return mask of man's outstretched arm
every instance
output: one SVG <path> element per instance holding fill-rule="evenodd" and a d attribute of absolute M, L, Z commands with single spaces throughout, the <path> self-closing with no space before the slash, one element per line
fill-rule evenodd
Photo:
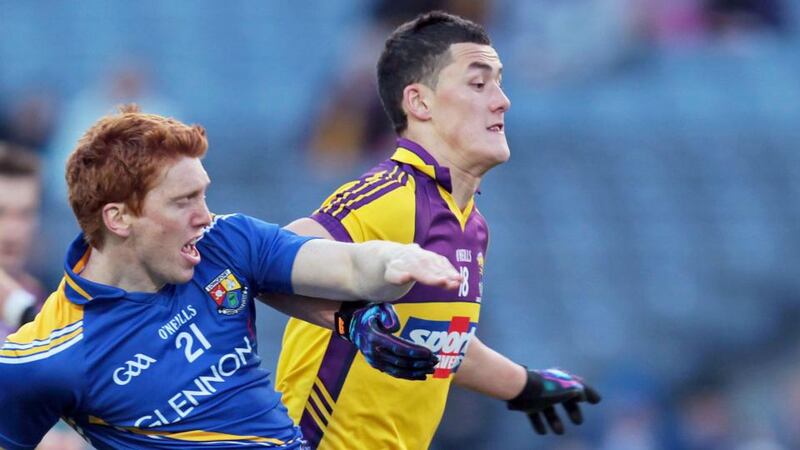
<path fill-rule="evenodd" d="M 416 244 L 401 244 L 385 241 L 372 241 L 354 244 L 320 239 L 310 241 L 301 247 L 296 256 L 292 271 L 292 286 L 296 294 L 314 297 L 341 300 L 356 300 L 385 301 L 397 299 L 409 291 L 416 282 L 449 289 L 458 288 L 462 278 L 447 258 L 421 248 Z"/>
<path fill-rule="evenodd" d="M 529 370 L 490 348 L 477 338 L 473 336 L 463 362 L 454 376 L 454 382 L 460 386 L 507 402 L 508 408 L 526 413 L 537 433 L 546 435 L 547 429 L 545 421 L 554 434 L 564 434 L 564 425 L 554 407 L 561 404 L 571 421 L 576 424 L 581 424 L 583 420 L 580 403 L 597 404 L 601 399 L 600 395 L 580 378 L 558 369 Z"/>
<path fill-rule="evenodd" d="M 329 299 L 313 297 L 306 295 L 291 295 L 270 293 L 261 295 L 258 299 L 266 304 L 289 316 L 295 317 L 318 326 L 330 329 L 334 328 L 334 316 L 342 306 L 342 302 Z M 335 240 L 328 230 L 314 220 L 308 217 L 297 219 L 283 228 L 302 236 L 318 237 L 331 241 Z M 365 298 L 349 298 L 336 300 L 355 301 L 365 300 Z"/>
<path fill-rule="evenodd" d="M 274 294 L 270 293 L 259 296 L 259 300 L 285 314 L 305 321 L 324 328 L 333 329 L 334 321 L 334 315 L 340 308 L 341 302 L 298 295 Z M 332 240 L 334 239 L 327 230 L 317 222 L 309 218 L 301 218 L 283 227 L 301 236 L 317 237 Z"/>
<path fill-rule="evenodd" d="M 424 380 L 427 374 L 432 373 L 438 360 L 428 348 L 414 344 L 392 334 L 399 329 L 399 321 L 391 304 L 366 304 L 366 302 L 343 302 L 297 295 L 269 294 L 258 297 L 261 301 L 286 314 L 325 328 L 333 329 L 338 336 L 354 344 L 372 367 L 396 377 L 414 380 Z M 334 240 L 326 229 L 312 219 L 304 218 L 296 221 L 285 227 L 298 234 Z"/>

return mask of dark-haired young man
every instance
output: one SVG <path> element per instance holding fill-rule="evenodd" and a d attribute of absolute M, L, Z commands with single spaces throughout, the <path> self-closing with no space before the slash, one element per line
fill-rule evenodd
<path fill-rule="evenodd" d="M 435 373 L 422 382 L 396 379 L 374 370 L 354 346 L 327 330 L 292 318 L 286 328 L 276 378 L 276 387 L 284 393 L 284 402 L 311 445 L 321 449 L 427 449 L 441 418 L 451 383 L 509 402 L 509 408 L 527 412 L 538 433 L 546 433 L 543 416 L 555 433 L 563 433 L 563 426 L 553 407 L 562 403 L 574 423 L 582 422 L 579 401 L 599 402 L 599 395 L 579 379 L 559 370 L 531 371 L 487 347 L 475 336 L 482 298 L 482 279 L 488 241 L 488 227 L 473 202 L 483 174 L 510 157 L 504 130 L 504 115 L 511 105 L 501 87 L 502 65 L 483 28 L 471 22 L 442 12 L 432 12 L 402 25 L 389 37 L 377 66 L 380 97 L 399 137 L 394 155 L 361 177 L 346 184 L 333 193 L 311 217 L 295 221 L 287 227 L 301 234 L 358 242 L 380 239 L 416 244 L 447 257 L 464 277 L 458 292 L 419 286 L 393 304 L 400 322 L 393 327 L 399 337 L 433 350 L 440 359 Z"/>

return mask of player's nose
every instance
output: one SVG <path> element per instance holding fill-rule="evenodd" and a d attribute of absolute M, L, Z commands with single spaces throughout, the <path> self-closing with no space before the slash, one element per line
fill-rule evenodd
<path fill-rule="evenodd" d="M 509 110 L 511 104 L 510 100 L 504 92 L 501 87 L 498 86 L 494 98 L 493 97 L 492 110 L 494 112 L 505 112 Z"/>
<path fill-rule="evenodd" d="M 199 227 L 205 227 L 210 225 L 212 216 L 205 200 L 203 200 L 200 207 L 194 217 L 193 225 Z"/>

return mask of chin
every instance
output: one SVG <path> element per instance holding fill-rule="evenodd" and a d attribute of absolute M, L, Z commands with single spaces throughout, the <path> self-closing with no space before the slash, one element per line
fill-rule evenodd
<path fill-rule="evenodd" d="M 188 283 L 193 277 L 194 273 L 194 269 L 189 269 L 191 270 L 181 272 L 180 274 L 175 274 L 170 278 L 169 283 L 178 285 Z"/>
<path fill-rule="evenodd" d="M 487 155 L 487 159 L 493 162 L 492 166 L 504 163 L 509 160 L 510 156 L 510 151 L 507 145 L 504 143 L 500 145 L 495 144 L 494 146 L 488 147 L 484 154 Z"/>
<path fill-rule="evenodd" d="M 510 159 L 511 159 L 511 152 L 507 150 L 505 152 L 499 160 L 498 163 L 502 164 Z"/>
<path fill-rule="evenodd" d="M 188 282 L 192 280 L 194 274 L 194 270 L 193 270 L 185 276 L 179 283 L 179 284 L 183 284 Z"/>

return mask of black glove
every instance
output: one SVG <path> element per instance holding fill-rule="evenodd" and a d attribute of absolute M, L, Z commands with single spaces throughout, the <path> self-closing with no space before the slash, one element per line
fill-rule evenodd
<path fill-rule="evenodd" d="M 371 304 L 364 302 L 344 302 L 335 316 L 335 333 L 355 345 L 371 366 L 394 377 L 411 380 L 425 380 L 427 375 L 434 372 L 438 359 L 430 349 L 403 339 L 392 334 L 400 329 L 400 323 L 392 305 L 387 303 Z"/>
<path fill-rule="evenodd" d="M 522 411 L 527 413 L 533 427 L 537 433 L 543 435 L 547 434 L 547 429 L 542 419 L 543 415 L 553 433 L 560 435 L 564 433 L 564 426 L 554 406 L 561 403 L 573 424 L 579 425 L 584 421 L 579 405 L 580 401 L 592 404 L 600 403 L 601 395 L 579 378 L 559 369 L 529 370 L 527 383 L 519 395 L 506 403 L 510 410 Z"/>

